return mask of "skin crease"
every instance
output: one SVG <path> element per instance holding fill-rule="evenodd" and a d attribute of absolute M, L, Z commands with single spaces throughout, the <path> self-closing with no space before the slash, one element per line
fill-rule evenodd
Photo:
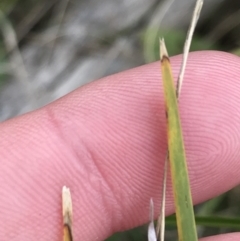
<path fill-rule="evenodd" d="M 43 108 L 0 124 L 0 150 L 1 154 L 0 165 L 1 169 L 0 182 L 0 206 L 2 222 L 0 226 L 0 241 L 53 241 L 62 240 L 61 191 L 63 185 L 70 187 L 73 201 L 73 231 L 75 240 L 101 241 L 116 231 L 123 230 L 148 222 L 149 212 L 149 199 L 153 198 L 155 205 L 155 218 L 158 214 L 160 199 L 163 163 L 166 152 L 166 124 L 160 68 L 160 63 L 153 63 L 105 78 L 89 84 L 50 104 Z M 199 203 L 218 195 L 238 185 L 240 181 L 240 153 L 239 149 L 240 139 L 240 58 L 223 52 L 203 51 L 190 54 L 179 103 L 192 191 L 194 203 Z M 240 233 L 235 233 L 205 238 L 204 241 L 231 241 L 240 239 Z M 167 214 L 174 212 L 171 185 L 167 187 Z M 174 75 L 176 79 L 181 61 L 181 55 L 171 58 Z"/>

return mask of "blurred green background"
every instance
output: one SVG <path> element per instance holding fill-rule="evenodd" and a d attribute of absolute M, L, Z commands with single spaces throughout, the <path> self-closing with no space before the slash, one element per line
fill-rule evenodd
<path fill-rule="evenodd" d="M 186 0 L 182 2 L 184 6 L 176 11 L 168 11 L 163 19 L 163 24 L 154 24 L 153 17 L 157 15 L 156 10 L 164 1 L 154 1 L 145 9 L 143 4 L 139 7 L 136 0 L 129 14 L 129 5 L 119 0 L 119 15 L 111 15 L 112 22 L 104 19 L 112 8 L 116 9 L 116 5 L 110 6 L 110 1 L 86 1 L 26 0 L 1 0 L 0 5 L 1 32 L 0 45 L 0 87 L 1 95 L 0 118 L 4 120 L 44 105 L 80 86 L 101 77 L 153 61 L 158 60 L 158 42 L 159 36 L 164 36 L 170 55 L 181 54 L 189 20 L 189 14 L 192 10 L 192 0 L 188 7 Z M 240 1 L 232 0 L 227 0 L 211 5 L 211 11 L 204 14 L 197 27 L 190 51 L 201 50 L 220 50 L 240 55 Z M 239 186 L 227 193 L 195 207 L 197 218 L 199 237 L 240 230 L 240 203 Z M 107 241 L 147 241 L 147 224 L 125 232 L 115 234 Z M 176 230 L 174 217 L 169 217 L 167 223 L 166 240 L 176 240 Z M 81 29 L 74 28 L 75 15 L 78 20 L 78 14 Z M 176 14 L 180 14 L 181 18 L 172 23 L 171 20 Z M 205 3 L 205 9 L 210 8 L 210 0 Z M 73 73 L 77 73 L 81 80 L 74 78 Z M 58 53 L 65 49 L 67 51 L 58 57 Z M 166 16 L 170 21 L 164 22 Z M 84 72 L 78 73 L 79 69 Z M 94 74 L 90 70 L 94 69 Z"/>
<path fill-rule="evenodd" d="M 41 0 L 1 0 L 0 5 L 1 34 L 0 43 L 0 120 L 5 120 L 15 116 L 40 107 L 66 94 L 82 85 L 102 77 L 158 60 L 158 44 L 159 36 L 164 36 L 170 56 L 182 53 L 183 45 L 190 20 L 195 0 L 151 0 L 147 1 L 139 0 L 128 1 L 124 0 L 119 1 L 105 0 Z M 240 27 L 239 22 L 239 1 L 231 0 L 220 1 L 216 0 L 209 0 L 204 3 L 202 14 L 193 39 L 191 51 L 200 50 L 219 50 L 239 54 L 240 43 L 239 38 Z"/>

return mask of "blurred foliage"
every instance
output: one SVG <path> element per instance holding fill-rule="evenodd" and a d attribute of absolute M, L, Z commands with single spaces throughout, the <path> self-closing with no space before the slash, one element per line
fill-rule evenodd
<path fill-rule="evenodd" d="M 7 54 L 3 39 L 2 37 L 0 40 L 0 86 L 1 88 L 4 83 L 5 83 L 5 79 L 6 80 L 8 76 L 4 70 L 4 65 L 5 67 L 8 62 L 7 59 Z M 3 27 L 4 21 L 4 19 L 2 18 L 6 17 L 1 15 L 3 14 L 0 14 L 0 26 L 1 30 L 4 26 Z"/>
<path fill-rule="evenodd" d="M 0 40 L 0 89 L 2 86 L 5 82 L 5 81 L 8 77 L 7 73 L 5 71 L 1 71 L 1 66 L 5 66 L 6 62 L 7 62 L 6 57 L 6 52 L 4 46 L 4 45 Z"/>
<path fill-rule="evenodd" d="M 236 48 L 238 49 L 235 49 L 231 52 L 234 54 L 238 56 L 240 56 L 240 48 Z"/>
<path fill-rule="evenodd" d="M 1 11 L 5 12 L 3 13 L 7 13 L 9 12 L 13 9 L 16 4 L 18 0 L 1 0 L 0 3 L 0 7 Z"/>
<path fill-rule="evenodd" d="M 124 232 L 120 232 L 116 233 L 107 239 L 106 241 L 127 241 L 125 240 L 132 241 L 147 241 L 147 225 L 144 225 Z"/>
<path fill-rule="evenodd" d="M 5 29 L 6 31 L 6 23 L 9 23 L 13 29 L 15 33 L 20 45 L 22 38 L 21 36 L 18 36 L 22 31 L 25 27 L 26 30 L 28 26 L 25 26 L 24 20 L 29 16 L 27 15 L 33 13 L 37 11 L 34 8 L 38 6 L 37 4 L 42 2 L 44 5 L 44 1 L 38 0 L 1 0 L 0 3 L 0 30 L 1 28 L 0 35 L 0 88 L 5 83 L 11 73 L 9 75 L 8 72 L 9 72 L 8 68 L 10 68 L 9 59 L 9 53 L 5 44 L 4 41 L 5 36 L 3 35 Z M 28 32 L 27 30 L 26 33 Z"/>

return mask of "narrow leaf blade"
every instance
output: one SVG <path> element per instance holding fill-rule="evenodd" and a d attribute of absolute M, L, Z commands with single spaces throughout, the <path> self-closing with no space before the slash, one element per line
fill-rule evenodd
<path fill-rule="evenodd" d="M 177 221 L 179 240 L 182 241 L 197 241 L 197 234 L 192 201 L 186 161 L 184 144 L 183 139 L 180 118 L 178 108 L 177 98 L 173 78 L 170 62 L 165 45 L 164 40 L 160 40 L 160 51 L 161 65 L 164 93 L 165 102 L 166 108 L 167 126 L 168 142 L 168 147 L 170 166 L 175 205 Z"/>

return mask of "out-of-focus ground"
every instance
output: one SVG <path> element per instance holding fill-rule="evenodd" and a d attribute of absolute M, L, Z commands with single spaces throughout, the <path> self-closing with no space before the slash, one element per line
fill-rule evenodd
<path fill-rule="evenodd" d="M 158 40 L 160 35 L 165 37 L 170 55 L 181 53 L 186 33 L 191 17 L 195 0 L 147 0 L 123 0 L 119 1 L 107 0 L 15 0 L 1 0 L 0 5 L 0 26 L 1 30 L 0 47 L 0 120 L 2 121 L 45 105 L 68 93 L 82 85 L 102 77 L 154 61 L 158 59 Z M 234 0 L 205 0 L 201 16 L 192 45 L 192 50 L 216 49 L 240 54 L 240 1 Z M 240 215 L 239 203 L 240 199 L 239 190 L 235 189 L 230 192 L 206 205 L 197 207 L 197 212 L 203 215 L 215 213 L 219 215 Z M 113 241 L 127 240 L 140 241 L 146 238 L 146 230 L 142 228 L 135 231 L 125 233 L 112 237 Z M 200 237 L 232 230 L 224 228 L 199 228 Z M 173 240 L 177 238 L 170 228 L 167 232 L 167 240 Z"/>
<path fill-rule="evenodd" d="M 181 53 L 183 43 L 191 16 L 195 0 L 180 0 L 174 1 L 170 0 L 123 0 L 119 1 L 105 0 L 43 0 L 39 1 L 25 0 L 2 0 L 0 4 L 1 33 L 0 46 L 0 119 L 2 121 L 42 106 L 66 94 L 80 86 L 101 77 L 141 65 L 158 59 L 158 41 L 159 35 L 165 36 L 169 51 L 171 55 Z M 192 50 L 205 49 L 219 49 L 230 51 L 239 47 L 239 25 L 240 7 L 239 1 L 233 0 L 224 1 L 216 0 L 206 0 L 194 40 Z"/>

